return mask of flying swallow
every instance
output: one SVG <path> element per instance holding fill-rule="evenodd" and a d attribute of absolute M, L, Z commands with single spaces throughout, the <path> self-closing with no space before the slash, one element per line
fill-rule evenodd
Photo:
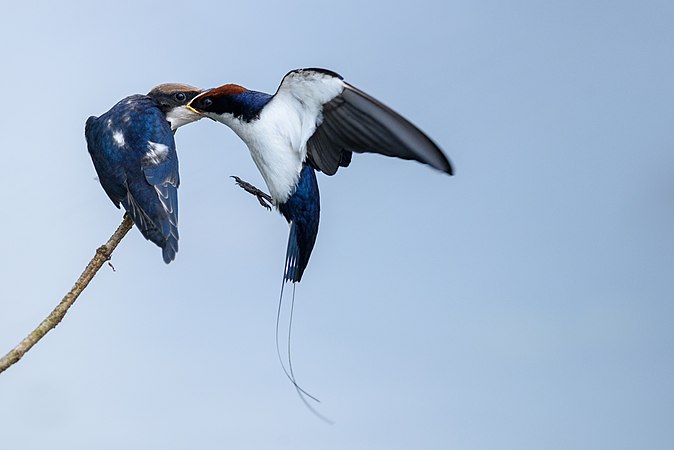
<path fill-rule="evenodd" d="M 177 128 L 203 117 L 185 106 L 203 90 L 183 84 L 163 84 L 154 88 L 146 95 L 132 95 L 120 101 L 108 111 L 99 117 L 91 116 L 86 122 L 85 135 L 89 152 L 103 189 L 117 207 L 123 206 L 145 238 L 162 248 L 163 259 L 167 264 L 173 260 L 178 249 L 178 208 L 177 191 L 179 184 L 178 161 L 174 137 Z"/>
<path fill-rule="evenodd" d="M 271 200 L 290 225 L 283 281 L 299 282 L 306 268 L 317 237 L 320 213 L 320 197 L 315 170 L 331 175 L 350 164 L 353 152 L 360 153 L 369 152 L 421 162 L 450 175 L 454 172 L 449 160 L 432 140 L 407 120 L 384 104 L 343 80 L 342 76 L 329 70 L 312 68 L 293 70 L 286 75 L 274 95 L 250 90 L 235 84 L 227 84 L 204 92 L 194 98 L 187 107 L 230 127 L 245 143 L 269 190 Z M 257 195 L 261 203 L 265 194 L 240 184 L 246 190 Z"/>

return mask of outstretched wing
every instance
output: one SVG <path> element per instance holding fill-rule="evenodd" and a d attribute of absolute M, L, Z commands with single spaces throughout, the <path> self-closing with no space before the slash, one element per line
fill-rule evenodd
<path fill-rule="evenodd" d="M 348 166 L 351 160 L 351 152 L 363 153 L 369 152 L 421 162 L 451 175 L 453 171 L 450 162 L 437 145 L 417 127 L 387 106 L 346 82 L 336 73 L 323 69 L 303 69 L 290 72 L 284 79 L 277 94 L 285 91 L 293 94 L 301 103 L 309 108 L 318 103 L 319 110 L 315 129 L 307 142 L 307 153 L 309 162 L 320 170 L 329 175 L 335 174 L 339 167 Z"/>

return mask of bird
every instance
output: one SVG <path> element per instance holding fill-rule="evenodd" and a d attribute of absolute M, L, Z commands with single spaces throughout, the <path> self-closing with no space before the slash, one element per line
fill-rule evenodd
<path fill-rule="evenodd" d="M 85 136 L 89 153 L 101 184 L 105 192 L 116 207 L 123 206 L 143 236 L 161 248 L 163 260 L 167 264 L 174 260 L 178 249 L 178 207 L 177 190 L 180 182 L 174 133 L 181 126 L 203 118 L 186 105 L 203 90 L 186 84 L 167 83 L 156 86 L 146 95 L 135 94 L 124 98 L 99 117 L 92 116 L 86 121 Z"/>
<path fill-rule="evenodd" d="M 320 68 L 305 68 L 287 72 L 274 95 L 247 89 L 237 84 L 227 84 L 205 91 L 193 98 L 187 107 L 229 127 L 244 141 L 269 190 L 269 195 L 235 177 L 238 184 L 253 195 L 264 205 L 264 199 L 269 200 L 284 217 L 290 226 L 283 278 L 285 282 L 297 283 L 301 281 L 317 238 L 320 215 L 320 195 L 315 171 L 334 176 L 339 168 L 350 166 L 353 152 L 362 153 L 367 152 L 421 162 L 449 175 L 453 175 L 453 166 L 438 145 L 419 129 L 392 109 L 347 82 L 337 72 Z"/>

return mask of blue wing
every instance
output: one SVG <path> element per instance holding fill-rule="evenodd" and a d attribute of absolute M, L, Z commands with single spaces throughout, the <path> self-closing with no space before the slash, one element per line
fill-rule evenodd
<path fill-rule="evenodd" d="M 145 96 L 136 95 L 124 99 L 100 117 L 90 117 L 86 122 L 85 133 L 89 151 L 103 189 L 117 207 L 121 204 L 130 215 L 145 238 L 153 242 L 163 249 L 163 259 L 167 263 L 173 260 L 178 249 L 178 213 L 177 190 L 179 185 L 178 162 L 173 134 L 165 117 L 154 101 Z"/>

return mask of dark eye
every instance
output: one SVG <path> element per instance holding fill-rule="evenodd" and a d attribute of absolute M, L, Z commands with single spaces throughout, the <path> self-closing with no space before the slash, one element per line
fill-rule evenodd
<path fill-rule="evenodd" d="M 179 92 L 175 94 L 174 97 L 178 102 L 184 102 L 186 99 L 186 94 L 182 92 Z"/>
<path fill-rule="evenodd" d="M 207 108 L 211 106 L 213 102 L 211 98 L 204 98 L 202 101 L 202 106 L 205 108 Z"/>

